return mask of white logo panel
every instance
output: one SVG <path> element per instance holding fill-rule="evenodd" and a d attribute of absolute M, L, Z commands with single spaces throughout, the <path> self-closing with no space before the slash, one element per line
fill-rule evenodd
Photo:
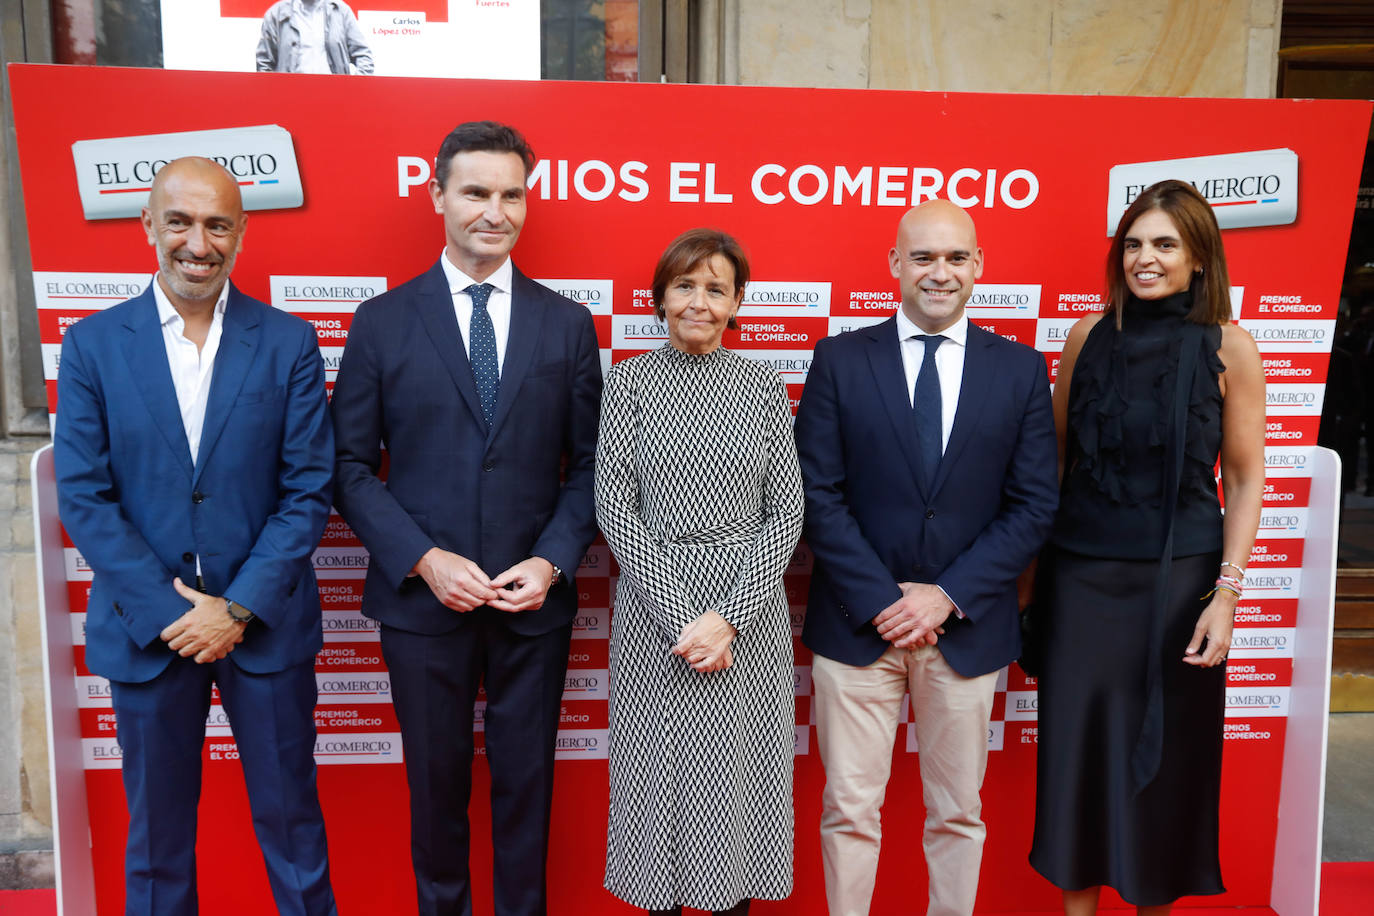
<path fill-rule="evenodd" d="M 979 283 L 974 288 L 966 304 L 966 312 L 971 319 L 1024 318 L 1035 318 L 1039 315 L 1041 291 L 1040 284 L 985 284 Z"/>
<path fill-rule="evenodd" d="M 213 159 L 230 171 L 239 185 L 245 210 L 294 208 L 303 205 L 303 192 L 291 134 L 277 124 L 245 127 L 84 140 L 72 144 L 72 152 L 85 219 L 92 220 L 138 216 L 147 202 L 153 179 L 162 166 L 177 158 L 194 155 Z"/>
<path fill-rule="evenodd" d="M 1263 717 L 1287 717 L 1291 687 L 1258 687 L 1226 687 L 1226 718 Z"/>
<path fill-rule="evenodd" d="M 1292 224 L 1296 219 L 1298 206 L 1297 185 L 1298 157 L 1291 149 L 1274 149 L 1116 165 L 1110 170 L 1107 215 L 1107 235 L 1113 235 L 1122 216 L 1134 199 L 1148 186 L 1165 179 L 1179 179 L 1191 183 L 1210 203 L 1219 225 L 1222 229 Z"/>
<path fill-rule="evenodd" d="M 535 281 L 553 291 L 586 307 L 592 315 L 607 316 L 612 315 L 613 289 L 613 279 L 540 279 Z"/>
<path fill-rule="evenodd" d="M 556 738 L 555 751 L 555 759 L 563 760 L 574 759 L 607 759 L 608 729 L 573 729 L 571 730 L 560 730 Z"/>
<path fill-rule="evenodd" d="M 1234 629 L 1229 656 L 1235 658 L 1293 658 L 1294 652 L 1295 628 L 1242 627 Z"/>
<path fill-rule="evenodd" d="M 773 281 L 754 280 L 747 285 L 738 314 L 742 317 L 825 317 L 830 313 L 831 284 L 827 282 Z"/>
<path fill-rule="evenodd" d="M 1252 335 L 1261 353 L 1299 353 L 1310 352 L 1325 353 L 1330 351 L 1334 334 L 1335 320 L 1242 319 L 1239 324 Z"/>
<path fill-rule="evenodd" d="M 1271 384 L 1266 387 L 1266 413 L 1270 416 L 1307 416 L 1320 417 L 1325 386 L 1317 384 Z"/>
<path fill-rule="evenodd" d="M 320 765 L 353 764 L 383 764 L 404 762 L 401 736 L 399 732 L 319 735 L 316 740 L 314 755 L 316 763 Z"/>
<path fill-rule="evenodd" d="M 319 697 L 318 704 L 325 705 L 359 703 L 391 703 L 389 672 L 384 671 L 369 672 L 325 673 L 316 672 L 317 685 Z"/>

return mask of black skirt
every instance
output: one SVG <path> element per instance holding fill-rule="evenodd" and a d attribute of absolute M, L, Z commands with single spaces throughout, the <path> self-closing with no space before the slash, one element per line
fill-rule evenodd
<path fill-rule="evenodd" d="M 1043 671 L 1039 680 L 1037 799 L 1030 865 L 1064 891 L 1108 885 L 1134 906 L 1164 905 L 1184 896 L 1223 893 L 1218 848 L 1219 797 L 1224 717 L 1225 665 L 1201 669 L 1181 661 L 1219 567 L 1219 552 L 1176 558 L 1171 569 L 1162 655 L 1157 662 L 1147 657 L 1157 561 L 1094 558 L 1062 550 L 1050 551 L 1049 613 L 1046 620 Z M 1132 790 L 1130 762 L 1146 708 L 1146 675 L 1152 662 L 1162 665 L 1164 701 L 1163 753 L 1157 776 L 1138 793 Z"/>

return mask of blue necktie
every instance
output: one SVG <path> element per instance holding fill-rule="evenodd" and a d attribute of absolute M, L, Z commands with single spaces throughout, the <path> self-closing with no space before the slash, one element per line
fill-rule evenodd
<path fill-rule="evenodd" d="M 942 434 L 942 396 L 939 376 L 935 358 L 937 349 L 947 338 L 941 335 L 915 335 L 925 346 L 925 353 L 916 380 L 913 399 L 913 413 L 918 442 L 923 489 L 928 497 L 943 453 Z"/>
<path fill-rule="evenodd" d="M 499 370 L 494 327 L 486 306 L 494 288 L 490 283 L 471 284 L 465 291 L 470 295 L 473 306 L 470 325 L 469 359 L 477 391 L 488 429 L 492 426 L 499 388 Z"/>

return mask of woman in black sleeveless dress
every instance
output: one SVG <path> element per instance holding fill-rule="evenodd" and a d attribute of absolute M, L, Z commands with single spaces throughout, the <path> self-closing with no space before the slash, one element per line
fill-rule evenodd
<path fill-rule="evenodd" d="M 1145 190 L 1123 215 L 1108 255 L 1108 309 L 1075 324 L 1063 352 L 1054 397 L 1063 468 L 1060 511 L 1038 589 L 1048 597 L 1039 703 L 1037 802 L 1031 865 L 1062 890 L 1066 914 L 1095 913 L 1101 885 L 1112 887 L 1142 912 L 1164 913 L 1180 896 L 1223 893 L 1218 854 L 1218 817 L 1226 662 L 1234 613 L 1259 521 L 1264 471 L 1264 384 L 1261 360 L 1252 337 L 1230 320 L 1230 291 L 1220 233 L 1209 204 L 1189 184 L 1167 180 Z M 1213 469 L 1219 454 L 1228 510 L 1222 519 Z"/>

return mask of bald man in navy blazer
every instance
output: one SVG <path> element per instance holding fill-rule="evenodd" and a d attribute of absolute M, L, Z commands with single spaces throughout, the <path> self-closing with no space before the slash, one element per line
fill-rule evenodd
<path fill-rule="evenodd" d="M 600 351 L 589 311 L 526 278 L 509 258 L 525 218 L 526 182 L 534 157 L 518 131 L 492 122 L 473 122 L 457 127 L 442 143 L 429 189 L 447 238 L 439 262 L 418 277 L 362 305 L 354 317 L 331 403 L 338 437 L 338 508 L 371 553 L 362 611 L 381 622 L 381 640 L 402 735 L 410 793 L 412 852 L 420 914 L 470 914 L 468 819 L 474 712 L 479 686 L 485 687 L 484 738 L 491 775 L 495 913 L 543 914 L 547 906 L 545 875 L 555 747 L 576 596 L 572 578 L 595 533 L 593 475 L 601 389 Z M 379 443 L 385 444 L 390 466 L 383 481 Z"/>
<path fill-rule="evenodd" d="M 213 684 L 230 722 L 242 765 L 254 824 L 278 913 L 317 916 L 335 913 L 314 760 L 315 655 L 322 646 L 321 609 L 311 558 L 329 514 L 334 444 L 316 335 L 310 324 L 242 294 L 228 281 L 246 226 L 237 182 L 223 167 L 207 159 L 184 157 L 160 169 L 141 220 L 158 257 L 159 272 L 144 294 L 79 321 L 65 334 L 59 371 L 54 453 L 61 520 L 94 574 L 87 608 L 85 661 L 91 670 L 110 679 L 129 814 L 125 912 L 132 914 L 196 914 L 197 806 L 213 821 L 221 801 L 200 798 L 202 753 Z M 209 864 L 214 869 L 242 869 L 238 858 Z"/>
<path fill-rule="evenodd" d="M 806 537 L 816 557 L 802 642 L 812 650 L 818 748 L 827 773 L 820 834 L 831 916 L 866 915 L 874 887 L 881 834 L 879 821 L 903 693 L 909 691 L 920 756 L 929 888 L 928 915 L 967 916 L 974 908 L 984 834 L 979 793 L 986 764 L 988 727 L 997 675 L 1020 651 L 1016 580 L 1047 538 L 1057 504 L 1057 450 L 1045 362 L 1041 353 L 970 324 L 963 310 L 984 263 L 971 217 L 947 200 L 931 200 L 909 211 L 900 222 L 888 263 L 903 297 L 898 315 L 880 324 L 824 340 L 818 344 L 794 426 L 807 498 Z M 889 810 L 909 802 L 904 792 L 887 793 Z"/>

